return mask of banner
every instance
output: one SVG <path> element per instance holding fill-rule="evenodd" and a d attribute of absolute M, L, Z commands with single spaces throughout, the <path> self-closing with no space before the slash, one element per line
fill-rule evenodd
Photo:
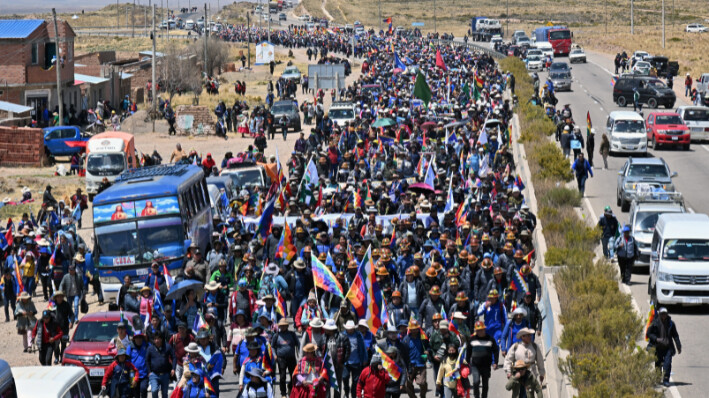
<path fill-rule="evenodd" d="M 268 42 L 265 41 L 255 46 L 257 47 L 255 49 L 256 52 L 255 65 L 262 65 L 267 64 L 275 60 L 274 56 L 275 52 L 274 50 L 274 46 Z"/>

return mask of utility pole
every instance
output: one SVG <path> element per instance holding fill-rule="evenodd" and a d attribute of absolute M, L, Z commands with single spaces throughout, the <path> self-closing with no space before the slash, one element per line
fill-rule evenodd
<path fill-rule="evenodd" d="M 250 57 L 250 14 L 247 10 L 246 18 L 247 16 L 247 56 L 248 66 L 249 70 L 251 68 Z"/>
<path fill-rule="evenodd" d="M 151 107 L 152 113 L 151 117 L 152 121 L 152 131 L 155 132 L 155 116 L 157 108 L 157 96 L 156 63 L 156 42 L 155 19 L 155 3 L 152 6 L 152 86 L 151 84 L 152 92 L 151 91 L 152 98 L 152 102 Z"/>
<path fill-rule="evenodd" d="M 665 0 L 662 0 L 662 48 L 665 48 Z"/>
<path fill-rule="evenodd" d="M 120 27 L 120 22 L 119 24 L 120 18 L 120 13 L 119 0 L 116 0 L 116 19 L 117 17 L 116 24 L 116 29 L 118 30 Z"/>
<path fill-rule="evenodd" d="M 506 36 L 509 37 L 509 0 L 506 0 Z"/>
<path fill-rule="evenodd" d="M 436 0 L 434 0 L 434 32 L 437 33 L 437 14 L 436 12 L 437 8 L 436 4 Z M 381 21 L 381 18 L 380 19 Z"/>
<path fill-rule="evenodd" d="M 131 37 L 134 38 L 135 36 L 135 16 L 136 0 L 133 0 L 133 4 L 131 20 L 132 26 L 132 33 Z"/>
<path fill-rule="evenodd" d="M 270 10 L 269 8 L 268 19 L 268 27 L 267 36 L 267 40 L 270 44 L 270 40 L 271 24 L 271 17 Z M 270 4 L 269 2 L 269 6 L 270 8 Z"/>
<path fill-rule="evenodd" d="M 167 22 L 167 26 L 166 35 L 168 42 L 169 40 L 170 25 L 169 23 L 170 19 L 169 6 L 169 0 L 166 0 L 166 4 L 165 15 L 166 15 L 165 19 Z"/>
<path fill-rule="evenodd" d="M 204 22 L 205 26 L 204 43 L 204 71 L 205 77 L 209 77 L 208 68 L 208 43 L 209 29 L 207 13 L 207 5 L 205 2 L 204 7 L 204 11 L 205 17 Z"/>
<path fill-rule="evenodd" d="M 605 19 L 604 17 L 605 23 L 605 31 L 606 35 L 608 33 L 607 29 L 608 25 L 608 18 L 607 5 L 607 1 L 609 0 L 604 0 L 604 9 Z"/>
<path fill-rule="evenodd" d="M 632 0 L 630 0 L 630 4 L 631 6 L 630 10 L 631 30 L 631 35 L 634 35 L 634 1 Z"/>
<path fill-rule="evenodd" d="M 382 29 L 382 22 L 381 5 L 381 0 L 378 1 L 379 19 L 379 31 L 383 30 Z M 434 8 L 434 12 L 435 14 L 435 10 Z"/>
<path fill-rule="evenodd" d="M 60 50 L 59 39 L 59 33 L 58 29 L 56 12 L 55 8 L 52 8 L 52 12 L 54 25 L 55 41 L 55 65 L 57 84 L 57 94 L 58 114 L 59 118 L 58 122 L 59 126 L 63 126 L 63 101 L 62 96 L 61 73 L 61 69 L 62 69 L 59 51 Z"/>

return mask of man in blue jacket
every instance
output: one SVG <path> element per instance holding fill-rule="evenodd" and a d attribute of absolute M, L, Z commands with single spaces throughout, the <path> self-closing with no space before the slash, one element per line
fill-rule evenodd
<path fill-rule="evenodd" d="M 153 345 L 149 346 L 147 351 L 146 362 L 150 371 L 149 378 L 152 394 L 152 398 L 158 398 L 158 391 L 162 391 L 162 398 L 167 398 L 170 379 L 175 373 L 172 366 L 176 359 L 172 347 L 164 341 L 164 335 L 160 333 L 156 333 L 153 337 Z"/>
<path fill-rule="evenodd" d="M 409 353 L 409 368 L 407 372 L 408 376 L 406 387 L 409 397 L 414 397 L 414 382 L 419 385 L 420 393 L 420 398 L 425 398 L 427 390 L 426 371 L 426 363 L 429 349 L 428 341 L 421 338 L 421 328 L 417 320 L 411 320 L 408 325 L 408 333 L 403 340 L 404 345 L 408 347 Z"/>
<path fill-rule="evenodd" d="M 579 153 L 576 159 L 571 167 L 575 174 L 577 182 L 578 189 L 582 197 L 583 195 L 584 197 L 586 179 L 587 180 L 589 175 L 593 178 L 593 172 L 592 168 L 590 164 L 584 157 L 584 153 Z"/>
<path fill-rule="evenodd" d="M 137 330 L 133 336 L 133 341 L 127 348 L 126 352 L 131 362 L 138 370 L 140 377 L 138 383 L 135 383 L 133 395 L 134 397 L 147 398 L 147 391 L 149 380 L 149 368 L 146 360 L 148 351 L 149 343 L 145 341 L 145 336 L 141 330 Z"/>
<path fill-rule="evenodd" d="M 349 356 L 346 360 L 342 375 L 343 383 L 343 390 L 346 396 L 355 397 L 360 374 L 363 368 L 369 361 L 364 340 L 362 336 L 356 329 L 355 323 L 350 319 L 345 325 L 345 331 L 343 334 L 349 341 L 351 347 Z"/>
<path fill-rule="evenodd" d="M 627 224 L 622 228 L 623 234 L 616 239 L 614 247 L 616 251 L 622 282 L 627 285 L 629 285 L 635 260 L 639 257 L 639 251 L 637 243 L 630 233 L 632 229 Z"/>

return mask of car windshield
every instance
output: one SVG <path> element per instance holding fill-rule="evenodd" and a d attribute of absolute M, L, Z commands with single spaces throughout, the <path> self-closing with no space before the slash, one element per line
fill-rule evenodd
<path fill-rule="evenodd" d="M 227 174 L 232 180 L 236 187 L 243 187 L 253 185 L 261 186 L 263 183 L 261 180 L 261 174 L 259 170 L 242 170 L 235 172 L 231 172 Z"/>
<path fill-rule="evenodd" d="M 651 65 L 647 62 L 641 61 L 636 63 L 636 68 L 649 68 Z"/>
<path fill-rule="evenodd" d="M 660 164 L 631 164 L 628 171 L 627 175 L 631 177 L 644 177 L 665 178 L 669 178 L 669 174 L 667 169 L 664 165 Z"/>
<path fill-rule="evenodd" d="M 560 40 L 569 39 L 571 38 L 570 31 L 568 30 L 561 30 L 557 31 L 553 31 L 549 33 L 549 39 L 552 40 Z"/>
<path fill-rule="evenodd" d="M 527 59 L 529 60 L 527 61 L 537 61 L 541 60 L 541 59 L 540 55 L 536 54 L 531 54 L 533 55 L 528 55 Z"/>
<path fill-rule="evenodd" d="M 644 122 L 637 120 L 619 120 L 615 122 L 615 126 L 613 132 L 620 133 L 643 133 L 645 130 Z"/>
<path fill-rule="evenodd" d="M 568 73 L 566 72 L 552 72 L 554 73 L 550 73 L 550 78 L 553 79 L 564 79 L 568 77 Z"/>
<path fill-rule="evenodd" d="M 635 217 L 634 231 L 639 232 L 643 232 L 650 233 L 654 231 L 660 212 L 638 212 Z"/>
<path fill-rule="evenodd" d="M 665 241 L 663 252 L 663 259 L 685 261 L 709 261 L 709 240 L 699 239 L 671 239 Z"/>
<path fill-rule="evenodd" d="M 286 68 L 284 72 L 284 74 L 295 74 L 299 73 L 299 70 L 296 68 Z"/>
<path fill-rule="evenodd" d="M 352 109 L 330 109 L 329 114 L 330 119 L 350 119 L 354 118 L 354 113 Z"/>
<path fill-rule="evenodd" d="M 97 322 L 87 321 L 79 322 L 74 333 L 73 341 L 78 342 L 109 342 L 116 334 L 116 329 L 118 321 L 101 321 Z"/>
<path fill-rule="evenodd" d="M 124 156 L 121 154 L 115 153 L 113 154 L 89 154 L 87 161 L 87 171 L 91 174 L 97 176 L 111 176 L 120 174 L 124 168 Z"/>
<path fill-rule="evenodd" d="M 549 68 L 552 70 L 561 71 L 568 70 L 569 68 L 567 64 L 565 63 L 552 63 L 551 67 Z"/>
<path fill-rule="evenodd" d="M 578 49 L 575 49 L 571 51 L 571 54 L 580 54 L 584 53 L 582 51 Z"/>
<path fill-rule="evenodd" d="M 276 105 L 271 109 L 271 113 L 273 114 L 292 113 L 294 108 L 293 105 L 287 105 L 283 104 L 285 105 Z"/>
<path fill-rule="evenodd" d="M 709 108 L 707 109 L 689 109 L 684 112 L 684 121 L 709 121 Z"/>
<path fill-rule="evenodd" d="M 657 115 L 655 123 L 658 124 L 684 124 L 679 116 L 680 115 Z"/>

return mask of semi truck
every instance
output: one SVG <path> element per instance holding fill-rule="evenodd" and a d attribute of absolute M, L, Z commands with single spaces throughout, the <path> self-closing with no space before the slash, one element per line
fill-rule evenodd
<path fill-rule="evenodd" d="M 555 55 L 568 55 L 571 49 L 572 39 L 572 33 L 566 26 L 544 26 L 534 30 L 534 37 L 537 43 L 542 42 L 549 42 L 553 49 Z"/>
<path fill-rule="evenodd" d="M 482 17 L 473 17 L 471 21 L 471 36 L 474 41 L 482 41 L 489 42 L 494 36 L 498 36 L 502 37 L 503 33 L 502 27 L 499 20 L 489 18 L 481 16 Z"/>

